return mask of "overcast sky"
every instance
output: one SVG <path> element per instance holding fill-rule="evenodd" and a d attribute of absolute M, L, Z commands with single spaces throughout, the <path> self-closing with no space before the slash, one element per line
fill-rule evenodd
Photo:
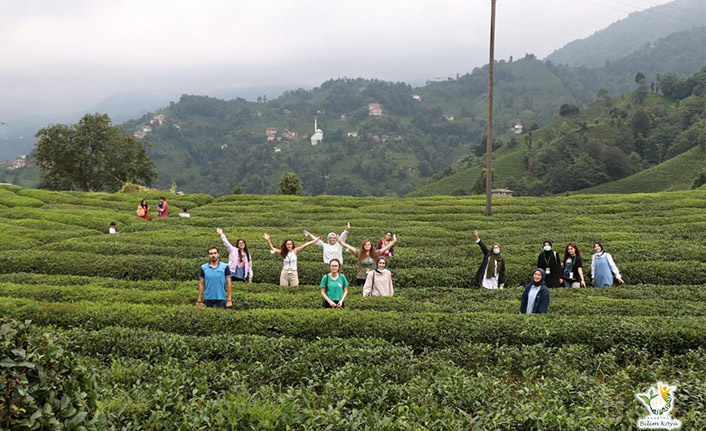
<path fill-rule="evenodd" d="M 50 116 L 89 108 L 110 95 L 144 93 L 176 101 L 181 94 L 210 94 L 253 87 L 283 86 L 311 88 L 328 79 L 346 76 L 384 79 L 419 84 L 428 78 L 460 75 L 488 62 L 490 0 L 201 0 L 197 1 L 159 0 L 0 0 L 0 122 L 30 115 Z M 542 58 L 574 39 L 584 38 L 633 12 L 666 3 L 670 0 L 497 0 L 496 59 L 533 53 Z"/>

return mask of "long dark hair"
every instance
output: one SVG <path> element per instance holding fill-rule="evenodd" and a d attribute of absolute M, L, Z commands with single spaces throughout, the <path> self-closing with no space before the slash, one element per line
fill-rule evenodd
<path fill-rule="evenodd" d="M 140 203 L 140 206 L 144 208 L 147 208 L 148 207 L 148 203 L 146 199 L 142 199 Z"/>
<path fill-rule="evenodd" d="M 244 251 L 249 260 L 251 260 L 251 256 L 248 250 L 246 241 L 242 238 L 238 238 L 236 241 L 236 247 L 238 255 L 238 262 L 242 264 L 242 256 L 238 247 L 238 244 L 241 240 L 244 244 Z"/>
<path fill-rule="evenodd" d="M 293 245 L 292 250 L 293 252 L 296 247 L 294 242 L 291 238 L 288 238 L 284 239 L 280 248 L 280 254 L 282 258 L 286 258 L 289 252 L 286 247 L 287 242 L 291 241 Z"/>
<path fill-rule="evenodd" d="M 371 240 L 367 239 L 362 242 L 360 249 L 358 257 L 360 262 L 362 262 L 365 258 L 369 256 L 373 261 L 377 261 L 378 256 L 374 246 Z M 366 243 L 370 243 L 371 247 L 369 251 L 365 251 L 364 247 Z M 364 255 L 364 252 L 368 254 Z"/>
<path fill-rule="evenodd" d="M 581 256 L 579 248 L 576 243 L 572 242 L 569 242 L 566 247 L 565 249 L 564 256 L 564 262 L 570 256 L 568 252 L 568 248 L 572 246 L 575 250 L 575 253 L 576 257 L 581 258 Z"/>

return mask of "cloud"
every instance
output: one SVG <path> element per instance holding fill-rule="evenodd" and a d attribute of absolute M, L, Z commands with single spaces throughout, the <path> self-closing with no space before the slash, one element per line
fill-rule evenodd
<path fill-rule="evenodd" d="M 325 1 L 321 0 L 197 1 L 111 1 L 105 0 L 60 2 L 36 0 L 27 2 L 3 2 L 0 6 L 0 53 L 4 59 L 0 77 L 0 115 L 31 110 L 75 109 L 120 91 L 139 91 L 163 93 L 208 93 L 216 89 L 288 84 L 313 86 L 326 79 L 342 76 L 358 76 L 417 82 L 426 78 L 464 73 L 487 63 L 490 1 L 430 0 L 359 0 Z M 506 0 L 497 2 L 496 58 L 519 57 L 530 51 L 541 58 L 573 39 L 584 37 L 643 6 L 622 6 L 625 11 L 602 7 L 595 2 L 552 0 L 537 2 Z"/>

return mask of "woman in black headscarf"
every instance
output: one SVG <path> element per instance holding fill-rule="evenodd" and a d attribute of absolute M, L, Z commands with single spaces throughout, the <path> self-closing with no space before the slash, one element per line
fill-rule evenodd
<path fill-rule="evenodd" d="M 544 269 L 546 285 L 550 288 L 559 287 L 563 285 L 561 260 L 555 250 L 552 250 L 552 241 L 546 240 L 543 244 L 543 250 L 538 257 L 537 268 Z"/>
<path fill-rule="evenodd" d="M 543 314 L 548 312 L 549 300 L 550 294 L 545 282 L 545 272 L 540 268 L 536 268 L 532 275 L 532 281 L 525 287 L 521 302 L 520 313 L 525 314 Z"/>

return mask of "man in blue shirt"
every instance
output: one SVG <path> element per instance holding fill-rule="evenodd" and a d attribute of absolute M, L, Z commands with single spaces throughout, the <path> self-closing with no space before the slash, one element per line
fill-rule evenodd
<path fill-rule="evenodd" d="M 199 288 L 197 306 L 200 308 L 205 306 L 211 308 L 228 308 L 232 307 L 232 284 L 229 266 L 219 260 L 219 250 L 215 247 L 208 248 L 209 263 L 204 264 L 200 267 L 199 276 Z"/>

